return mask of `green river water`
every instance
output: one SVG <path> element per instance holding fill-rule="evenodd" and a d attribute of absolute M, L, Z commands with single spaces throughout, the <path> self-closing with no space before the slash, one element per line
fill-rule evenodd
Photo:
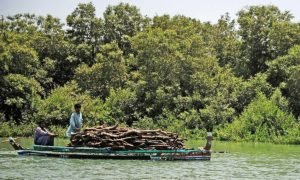
<path fill-rule="evenodd" d="M 6 143 L 0 143 L 0 179 L 273 179 L 278 179 L 282 180 L 289 179 L 300 179 L 300 145 L 280 145 L 256 143 L 241 143 L 223 142 L 213 141 L 213 151 L 226 151 L 226 153 L 213 153 L 210 161 L 158 161 L 126 160 L 89 160 L 56 158 L 24 156 L 17 156 L 15 151 Z M 31 138 L 22 138 L 17 141 L 25 147 L 30 148 L 33 142 Z M 185 144 L 189 147 L 198 147 L 203 145 L 204 141 L 189 141 Z M 68 141 L 65 139 L 57 139 L 54 145 L 65 145 Z M 6 140 L 2 138 L 1 141 Z"/>

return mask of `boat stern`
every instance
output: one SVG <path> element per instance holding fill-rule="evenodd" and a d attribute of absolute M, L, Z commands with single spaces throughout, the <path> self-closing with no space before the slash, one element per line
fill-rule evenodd
<path fill-rule="evenodd" d="M 206 136 L 207 141 L 205 147 L 203 149 L 207 151 L 210 151 L 212 146 L 213 136 L 212 137 L 212 132 L 207 132 L 207 138 Z"/>

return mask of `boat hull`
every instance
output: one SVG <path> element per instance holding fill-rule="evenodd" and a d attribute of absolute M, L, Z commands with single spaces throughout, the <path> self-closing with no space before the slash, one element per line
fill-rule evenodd
<path fill-rule="evenodd" d="M 97 148 L 75 147 L 71 147 L 49 146 L 34 146 L 34 149 L 17 150 L 18 155 L 33 156 L 41 156 L 54 157 L 65 158 L 88 159 L 118 159 L 123 160 L 121 159 L 134 160 L 165 160 L 172 161 L 179 160 L 183 161 L 192 160 L 210 160 L 211 156 L 210 151 L 202 150 L 188 150 L 184 149 L 176 150 L 136 150 L 116 151 L 106 148 Z"/>
<path fill-rule="evenodd" d="M 41 156 L 52 157 L 65 158 L 84 159 L 123 159 L 142 160 L 150 160 L 152 159 L 148 156 L 144 156 L 128 155 L 109 154 L 95 153 L 78 153 L 58 152 L 44 151 L 28 150 L 19 150 L 17 151 L 18 155 L 27 156 Z"/>

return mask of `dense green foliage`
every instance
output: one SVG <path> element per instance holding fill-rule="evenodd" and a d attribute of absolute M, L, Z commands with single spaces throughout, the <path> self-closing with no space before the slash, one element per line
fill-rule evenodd
<path fill-rule="evenodd" d="M 276 101 L 280 97 L 268 99 L 262 94 L 260 92 L 255 99 L 247 106 L 244 111 L 233 123 L 225 125 L 225 127 L 218 131 L 218 136 L 222 139 L 254 141 L 274 142 L 278 142 L 297 143 L 299 140 L 299 124 L 296 123 L 293 115 L 287 113 L 280 108 Z"/>
<path fill-rule="evenodd" d="M 179 133 L 186 137 L 203 137 L 204 132 L 213 130 L 218 138 L 223 140 L 275 142 L 300 144 L 300 127 L 299 123 L 300 105 L 300 24 L 292 21 L 292 13 L 279 10 L 276 6 L 251 6 L 238 12 L 236 21 L 226 14 L 215 24 L 200 21 L 184 16 L 172 16 L 166 15 L 149 18 L 142 15 L 137 7 L 124 3 L 107 7 L 101 18 L 96 15 L 96 10 L 92 3 L 81 4 L 67 16 L 66 26 L 50 14 L 44 17 L 28 14 L 18 14 L 4 18 L 1 22 L 0 47 L 0 136 L 15 135 L 31 135 L 36 122 L 42 120 L 62 136 L 75 103 L 82 103 L 85 126 L 93 126 L 101 123 L 114 124 L 118 123 L 129 126 L 148 129 L 159 128 Z"/>

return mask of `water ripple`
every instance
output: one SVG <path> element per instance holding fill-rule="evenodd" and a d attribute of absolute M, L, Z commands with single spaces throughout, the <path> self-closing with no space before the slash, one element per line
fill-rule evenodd
<path fill-rule="evenodd" d="M 244 151 L 242 150 L 235 151 L 231 149 L 231 153 L 217 154 L 213 154 L 211 161 L 180 161 L 182 162 L 154 161 L 122 160 L 90 160 L 35 157 L 17 156 L 15 152 L 6 150 L 0 152 L 0 179 L 91 179 L 185 179 L 262 179 L 266 180 L 287 179 L 299 179 L 300 175 L 300 146 L 294 147 L 289 152 L 288 145 L 284 152 L 280 150 L 276 151 L 260 151 L 262 150 L 248 152 L 248 149 Z"/>

